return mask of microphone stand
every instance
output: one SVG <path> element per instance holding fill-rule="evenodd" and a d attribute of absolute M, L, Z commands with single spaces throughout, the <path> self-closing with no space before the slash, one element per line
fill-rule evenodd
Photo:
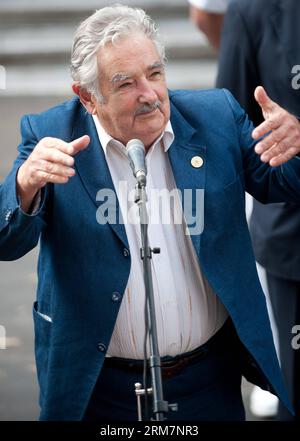
<path fill-rule="evenodd" d="M 138 414 L 139 421 L 142 420 L 141 404 L 140 397 L 148 393 L 152 394 L 153 400 L 153 407 L 154 419 L 157 421 L 163 421 L 169 409 L 176 410 L 176 405 L 170 405 L 163 398 L 163 394 L 161 368 L 161 363 L 159 354 L 155 311 L 152 279 L 151 264 L 152 253 L 156 254 L 160 253 L 160 248 L 155 248 L 151 249 L 149 245 L 148 234 L 148 216 L 146 204 L 147 199 L 146 192 L 146 178 L 144 175 L 141 179 L 137 179 L 137 183 L 135 189 L 135 201 L 138 205 L 139 209 L 141 232 L 141 258 L 143 262 L 145 293 L 146 297 L 148 318 L 150 333 L 150 354 L 149 361 L 152 387 L 146 390 L 141 389 L 141 383 L 135 383 L 135 390 L 137 398 Z"/>

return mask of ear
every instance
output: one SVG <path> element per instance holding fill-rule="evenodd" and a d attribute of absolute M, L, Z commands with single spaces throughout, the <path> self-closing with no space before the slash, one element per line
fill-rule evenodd
<path fill-rule="evenodd" d="M 88 92 L 84 89 L 79 86 L 74 82 L 72 85 L 72 88 L 73 92 L 79 96 L 81 102 L 86 109 L 90 114 L 96 114 L 95 104 L 95 100 L 92 94 Z"/>

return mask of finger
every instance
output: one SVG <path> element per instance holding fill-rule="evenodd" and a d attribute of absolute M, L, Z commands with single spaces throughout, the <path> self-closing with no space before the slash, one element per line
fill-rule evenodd
<path fill-rule="evenodd" d="M 257 139 L 265 135 L 281 126 L 281 122 L 279 116 L 274 116 L 276 117 L 271 117 L 269 118 L 254 129 L 252 133 L 252 138 Z"/>
<path fill-rule="evenodd" d="M 33 179 L 32 178 L 33 184 L 33 185 L 37 186 L 40 188 L 47 184 L 47 183 L 64 184 L 68 182 L 69 178 L 68 176 L 62 176 L 49 173 L 46 172 L 41 170 L 37 170 Z"/>
<path fill-rule="evenodd" d="M 257 139 L 263 136 L 272 131 L 272 127 L 274 126 L 274 120 L 270 119 L 266 120 L 268 121 L 265 121 L 255 128 L 252 133 L 252 137 L 255 139 Z"/>
<path fill-rule="evenodd" d="M 63 140 L 56 138 L 44 138 L 41 142 L 39 146 L 39 150 L 41 150 L 45 147 L 52 148 L 54 148 L 68 155 L 74 155 L 84 148 L 86 148 L 90 141 L 89 135 L 85 135 L 68 143 L 63 141 Z"/>
<path fill-rule="evenodd" d="M 84 135 L 81 137 L 76 139 L 69 143 L 69 147 L 70 145 L 73 149 L 73 151 L 70 155 L 74 155 L 80 151 L 83 150 L 89 145 L 90 141 L 90 137 L 88 135 Z"/>
<path fill-rule="evenodd" d="M 286 130 L 283 128 L 279 128 L 273 131 L 272 131 L 265 137 L 259 142 L 256 144 L 255 149 L 256 153 L 260 154 L 266 151 L 271 148 L 276 144 L 280 143 L 286 136 Z"/>
<path fill-rule="evenodd" d="M 75 161 L 73 157 L 55 148 L 46 148 L 45 150 L 44 148 L 40 157 L 45 160 L 50 162 L 57 163 L 67 166 L 71 167 L 73 166 Z"/>
<path fill-rule="evenodd" d="M 45 172 L 51 174 L 59 175 L 60 176 L 71 177 L 75 175 L 75 171 L 73 168 L 65 166 L 61 164 L 55 163 L 48 161 L 44 160 L 40 160 L 38 164 L 38 166 L 37 170 Z"/>
<path fill-rule="evenodd" d="M 298 153 L 298 149 L 294 147 L 292 147 L 289 149 L 284 153 L 278 155 L 271 158 L 269 162 L 270 166 L 274 167 L 279 166 L 283 164 L 293 158 Z"/>
<path fill-rule="evenodd" d="M 263 112 L 268 113 L 272 112 L 278 108 L 277 104 L 273 101 L 270 98 L 265 91 L 265 90 L 262 86 L 258 86 L 255 90 L 254 95 L 256 100 L 260 106 L 263 111 Z"/>
<path fill-rule="evenodd" d="M 43 157 L 44 154 L 46 149 L 51 150 L 55 150 L 60 151 L 65 154 L 70 156 L 73 152 L 73 147 L 68 143 L 60 139 L 56 138 L 43 138 L 40 142 L 36 147 L 33 152 L 41 157 Z"/>
<path fill-rule="evenodd" d="M 286 144 L 285 140 L 284 140 L 279 143 L 276 144 L 270 148 L 261 155 L 261 160 L 264 162 L 269 162 L 271 159 L 272 158 L 285 153 L 288 149 L 288 145 Z"/>
<path fill-rule="evenodd" d="M 269 162 L 271 159 L 280 155 L 284 155 L 285 153 L 290 152 L 290 149 L 295 149 L 289 145 L 284 141 L 281 141 L 283 142 L 276 144 L 270 149 L 266 152 L 264 152 L 261 156 L 261 160 L 264 162 Z"/>

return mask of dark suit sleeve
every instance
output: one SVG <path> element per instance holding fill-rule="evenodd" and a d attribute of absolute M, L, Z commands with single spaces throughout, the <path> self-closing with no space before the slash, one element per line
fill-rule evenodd
<path fill-rule="evenodd" d="M 251 16 L 244 17 L 245 13 L 241 7 L 246 3 L 234 2 L 231 3 L 225 16 L 222 32 L 217 81 L 216 85 L 220 88 L 225 88 L 231 91 L 233 95 L 237 98 L 242 107 L 246 109 L 249 116 L 255 125 L 259 125 L 263 120 L 261 110 L 254 98 L 254 91 L 257 86 L 261 84 L 260 76 L 256 65 L 257 53 L 254 45 L 256 40 L 251 33 L 255 32 L 257 24 L 251 22 Z"/>
<path fill-rule="evenodd" d="M 39 208 L 33 215 L 29 215 L 23 212 L 21 208 L 16 189 L 16 176 L 19 168 L 28 157 L 38 141 L 33 132 L 30 123 L 29 117 L 22 117 L 21 125 L 22 141 L 18 148 L 19 154 L 13 165 L 12 169 L 4 181 L 0 186 L 0 260 L 14 260 L 23 256 L 37 245 L 41 231 L 46 225 L 46 200 L 49 195 L 49 186 L 41 190 L 41 200 Z"/>
<path fill-rule="evenodd" d="M 245 112 L 229 91 L 224 90 L 225 94 L 233 115 L 237 131 L 237 142 L 239 150 L 236 155 L 242 155 L 243 171 L 242 179 L 244 184 L 244 189 L 256 199 L 263 203 L 290 202 L 300 203 L 300 160 L 297 156 L 279 167 L 272 167 L 260 160 L 260 156 L 255 152 L 254 147 L 257 141 L 253 141 L 252 134 L 254 127 L 252 123 Z"/>

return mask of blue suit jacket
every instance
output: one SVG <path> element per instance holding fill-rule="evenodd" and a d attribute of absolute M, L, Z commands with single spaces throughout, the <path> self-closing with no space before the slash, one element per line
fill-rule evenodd
<path fill-rule="evenodd" d="M 40 241 L 37 300 L 33 307 L 37 367 L 40 389 L 41 419 L 56 419 L 77 420 L 82 418 L 103 363 L 130 271 L 130 258 L 123 248 L 129 248 L 123 224 L 101 225 L 96 221 L 96 211 L 100 202 L 96 201 L 98 189 L 114 187 L 92 118 L 76 98 L 39 115 L 25 116 L 22 121 L 22 142 L 12 170 L 0 188 L 0 259 L 13 260 L 24 255 Z M 282 167 L 272 168 L 261 162 L 253 149 L 252 126 L 244 112 L 228 91 L 219 90 L 207 91 L 170 91 L 171 107 L 171 122 L 176 137 L 168 152 L 177 185 L 180 190 L 201 188 L 205 190 L 204 205 L 204 232 L 191 237 L 203 272 L 232 318 L 240 339 L 247 349 L 245 372 L 249 379 L 275 391 L 288 408 L 290 404 L 283 383 L 273 343 L 264 297 L 257 274 L 244 210 L 244 190 L 263 202 L 288 201 L 300 201 L 300 161 L 294 158 Z M 15 179 L 17 170 L 41 138 L 48 136 L 70 141 L 84 134 L 89 134 L 91 142 L 87 149 L 77 154 L 75 161 L 77 174 L 65 185 L 47 185 L 43 191 L 41 207 L 34 216 L 25 215 L 20 208 L 16 193 Z M 204 165 L 199 169 L 191 167 L 191 158 L 196 155 L 204 158 Z M 53 322 L 46 321 L 37 311 L 50 316 Z"/>

